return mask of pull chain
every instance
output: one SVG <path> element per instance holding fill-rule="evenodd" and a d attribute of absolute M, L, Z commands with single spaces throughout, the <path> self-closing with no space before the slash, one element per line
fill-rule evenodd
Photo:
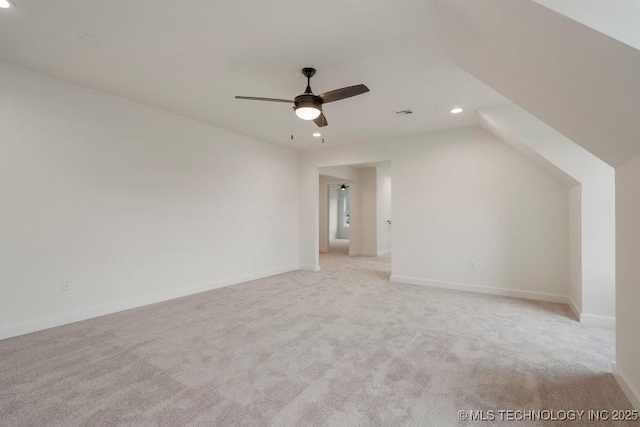
<path fill-rule="evenodd" d="M 327 126 L 326 125 L 323 129 L 322 134 L 322 142 L 324 145 L 325 141 L 325 137 L 326 131 Z"/>
<path fill-rule="evenodd" d="M 295 107 L 292 107 L 291 120 L 291 140 L 294 140 L 294 130 L 293 132 L 294 124 L 294 117 Z"/>

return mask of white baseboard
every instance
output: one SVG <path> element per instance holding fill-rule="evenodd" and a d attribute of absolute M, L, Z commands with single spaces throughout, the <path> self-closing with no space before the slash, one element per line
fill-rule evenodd
<path fill-rule="evenodd" d="M 568 297 L 569 302 L 567 303 L 580 322 L 586 324 L 586 325 L 602 327 L 611 329 L 615 329 L 615 318 L 611 317 L 592 315 L 582 313 L 572 298 Z"/>
<path fill-rule="evenodd" d="M 89 308 L 23 323 L 0 328 L 0 339 L 4 339 L 68 324 L 139 307 L 203 292 L 284 273 L 298 270 L 298 266 L 282 268 L 224 280 L 212 284 L 200 285 L 168 291 L 134 299 Z"/>
<path fill-rule="evenodd" d="M 300 270 L 317 272 L 321 270 L 321 269 L 320 265 L 300 265 L 298 269 Z"/>
<path fill-rule="evenodd" d="M 392 275 L 390 279 L 393 282 L 405 283 L 419 285 L 448 289 L 488 294 L 521 298 L 568 304 L 569 298 L 566 296 L 528 291 L 499 288 L 450 282 L 445 282 Z"/>
<path fill-rule="evenodd" d="M 360 256 L 377 257 L 379 253 L 375 252 L 362 252 L 350 251 L 348 255 L 351 256 Z"/>
<path fill-rule="evenodd" d="M 631 404 L 635 409 L 640 411 L 640 391 L 638 390 L 631 384 L 626 380 L 626 375 L 620 370 L 615 361 L 612 362 L 613 368 L 613 374 L 616 381 Z"/>
<path fill-rule="evenodd" d="M 389 255 L 393 252 L 389 249 L 390 250 L 385 250 L 377 252 L 371 252 L 353 251 L 349 251 L 348 255 L 351 256 L 361 256 L 376 257 Z"/>
<path fill-rule="evenodd" d="M 572 298 L 568 297 L 568 304 L 571 309 L 576 316 L 580 323 L 586 324 L 586 325 L 602 327 L 611 329 L 615 329 L 615 317 L 610 317 L 597 315 L 593 315 L 582 313 L 581 309 L 577 305 Z"/>
<path fill-rule="evenodd" d="M 568 304 L 574 314 L 578 320 L 579 322 L 582 315 L 581 311 L 571 297 L 568 297 Z"/>
<path fill-rule="evenodd" d="M 579 318 L 580 322 L 588 325 L 601 327 L 605 328 L 614 329 L 615 327 L 615 318 L 611 317 L 601 316 L 597 315 L 593 315 L 582 313 Z"/>
<path fill-rule="evenodd" d="M 567 304 L 575 314 L 579 322 L 588 325 L 609 328 L 615 328 L 615 318 L 581 313 L 577 306 L 570 297 L 566 296 L 528 291 L 499 288 L 450 282 L 446 282 L 391 275 L 390 281 L 395 282 L 422 285 L 440 288 L 496 295 L 513 297 Z"/>

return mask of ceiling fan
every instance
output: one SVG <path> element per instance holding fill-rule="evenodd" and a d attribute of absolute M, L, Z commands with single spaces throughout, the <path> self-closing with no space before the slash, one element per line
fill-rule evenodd
<path fill-rule="evenodd" d="M 341 100 L 368 92 L 369 90 L 365 85 L 361 84 L 334 90 L 318 95 L 313 94 L 310 85 L 310 79 L 317 73 L 314 68 L 307 67 L 302 69 L 302 73 L 307 79 L 307 87 L 303 94 L 296 96 L 294 100 L 288 100 L 284 99 L 238 96 L 234 97 L 238 99 L 275 102 L 293 103 L 296 115 L 303 120 L 313 120 L 319 128 L 329 125 L 322 110 L 322 105 L 326 103 Z"/>

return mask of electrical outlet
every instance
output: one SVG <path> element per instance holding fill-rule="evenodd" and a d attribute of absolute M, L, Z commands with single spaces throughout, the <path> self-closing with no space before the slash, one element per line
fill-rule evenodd
<path fill-rule="evenodd" d="M 470 260 L 469 267 L 472 270 L 477 270 L 477 261 L 473 260 Z"/>
<path fill-rule="evenodd" d="M 69 279 L 63 279 L 62 284 L 62 291 L 66 291 L 70 290 L 71 286 L 71 280 Z"/>

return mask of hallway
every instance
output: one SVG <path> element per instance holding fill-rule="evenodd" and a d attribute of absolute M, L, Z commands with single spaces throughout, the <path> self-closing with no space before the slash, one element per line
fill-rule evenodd
<path fill-rule="evenodd" d="M 348 254 L 349 250 L 349 239 L 330 239 L 330 252 L 333 253 L 339 253 Z"/>

